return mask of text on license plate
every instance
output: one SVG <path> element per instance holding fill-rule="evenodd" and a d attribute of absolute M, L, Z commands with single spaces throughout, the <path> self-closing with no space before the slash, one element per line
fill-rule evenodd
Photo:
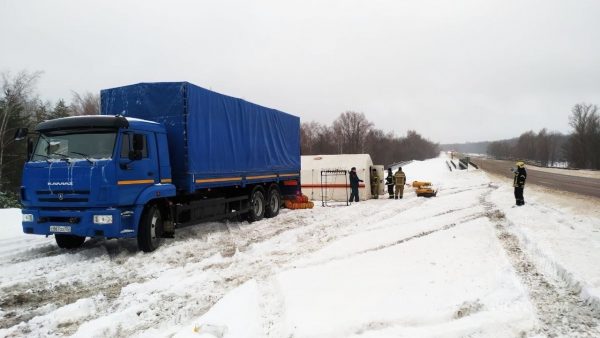
<path fill-rule="evenodd" d="M 50 226 L 50 232 L 65 233 L 70 233 L 71 231 L 71 226 Z"/>

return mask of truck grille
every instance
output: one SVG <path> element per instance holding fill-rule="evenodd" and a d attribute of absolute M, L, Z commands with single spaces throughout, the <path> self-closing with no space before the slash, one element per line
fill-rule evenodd
<path fill-rule="evenodd" d="M 45 223 L 49 222 L 56 223 L 65 223 L 76 224 L 80 222 L 82 218 L 78 217 L 57 217 L 51 216 L 53 217 L 43 217 L 39 218 L 38 223 Z"/>
<path fill-rule="evenodd" d="M 51 191 L 47 190 L 36 191 L 36 193 L 40 202 L 88 202 L 89 198 L 90 191 L 82 190 L 55 190 Z"/>

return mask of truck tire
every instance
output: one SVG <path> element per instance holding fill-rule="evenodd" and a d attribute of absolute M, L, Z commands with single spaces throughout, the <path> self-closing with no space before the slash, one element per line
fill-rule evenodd
<path fill-rule="evenodd" d="M 145 209 L 142 215 L 138 229 L 137 241 L 138 243 L 138 248 L 145 252 L 151 252 L 155 250 L 160 246 L 163 229 L 163 222 L 161 213 L 159 209 L 156 205 L 151 205 Z"/>
<path fill-rule="evenodd" d="M 252 222 L 261 220 L 264 218 L 266 209 L 266 204 L 264 192 L 262 189 L 256 188 L 251 192 L 250 203 L 250 210 L 248 214 L 248 221 Z"/>
<path fill-rule="evenodd" d="M 55 234 L 55 239 L 57 244 L 60 248 L 67 249 L 75 249 L 80 247 L 84 242 L 86 238 L 87 237 L 75 236 L 77 235 L 61 234 Z"/>
<path fill-rule="evenodd" d="M 270 218 L 274 217 L 278 215 L 281 207 L 282 201 L 281 195 L 279 191 L 276 186 L 273 186 L 269 191 L 268 200 L 267 198 L 265 217 Z"/>

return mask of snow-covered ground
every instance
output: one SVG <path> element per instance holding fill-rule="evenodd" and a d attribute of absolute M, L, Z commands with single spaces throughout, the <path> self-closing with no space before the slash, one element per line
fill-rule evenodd
<path fill-rule="evenodd" d="M 0 336 L 161 337 L 438 337 L 600 336 L 600 215 L 597 201 L 567 195 L 559 196 L 550 191 L 528 187 L 525 195 L 528 203 L 523 208 L 514 207 L 510 182 L 478 171 L 448 171 L 444 157 L 405 165 L 408 180 L 431 180 L 439 189 L 438 198 L 417 198 L 408 187 L 403 200 L 369 200 L 351 206 L 294 211 L 284 210 L 278 217 L 253 223 L 207 223 L 179 230 L 174 238 L 149 255 L 135 251 L 135 242 L 88 240 L 83 248 L 69 253 L 56 248 L 53 239 L 21 234 L 18 209 L 0 211 Z"/>

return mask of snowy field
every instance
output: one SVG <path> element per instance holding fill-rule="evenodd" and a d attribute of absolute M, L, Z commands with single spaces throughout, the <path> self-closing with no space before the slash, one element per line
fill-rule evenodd
<path fill-rule="evenodd" d="M 135 241 L 114 240 L 108 241 L 88 240 L 81 249 L 69 253 L 56 248 L 54 239 L 21 234 L 19 210 L 11 209 L 0 212 L 0 337 L 43 336 L 114 337 L 510 337 L 600 336 L 600 209 L 597 201 L 531 187 L 526 188 L 526 207 L 513 207 L 511 182 L 476 170 L 448 172 L 444 157 L 405 165 L 408 180 L 431 180 L 440 190 L 437 198 L 418 198 L 407 188 L 404 200 L 371 200 L 344 207 L 294 211 L 284 210 L 278 217 L 253 223 L 209 223 L 183 229 L 152 254 L 137 253 Z"/>

